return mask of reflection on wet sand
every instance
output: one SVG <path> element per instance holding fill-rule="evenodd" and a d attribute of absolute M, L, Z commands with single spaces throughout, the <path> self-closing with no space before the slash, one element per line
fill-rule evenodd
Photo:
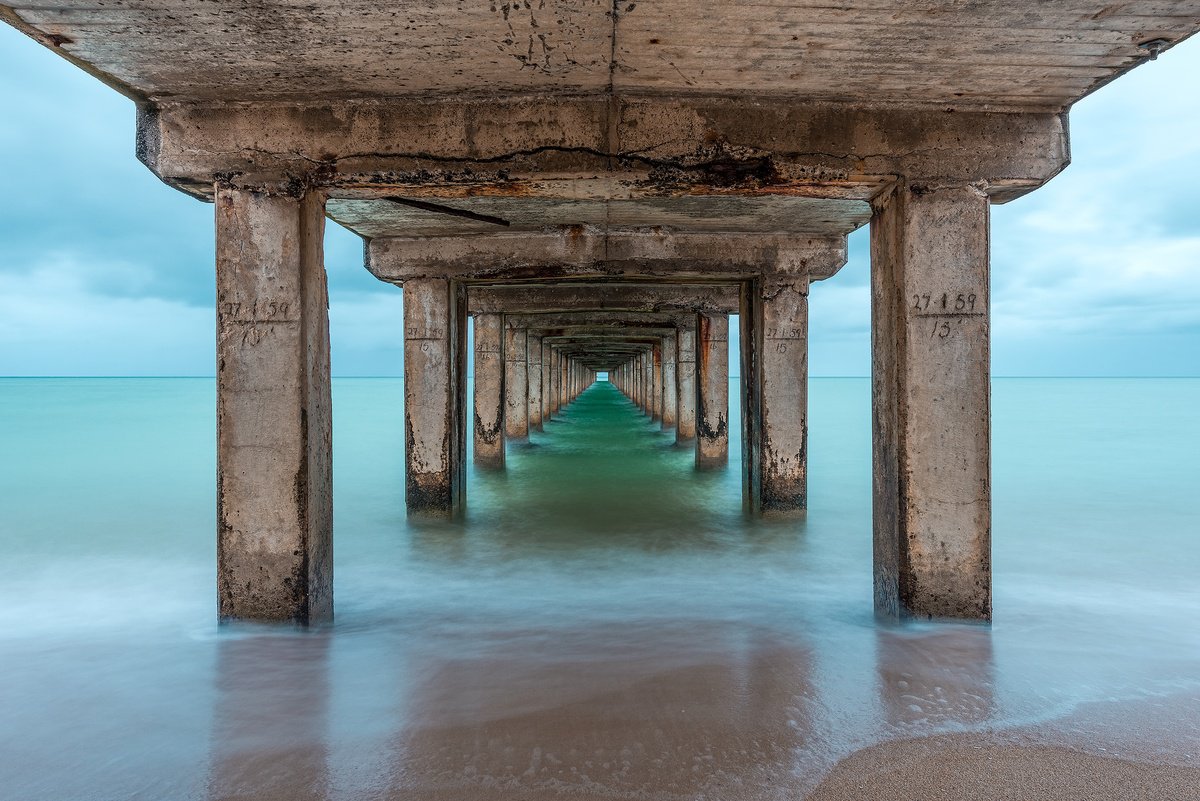
<path fill-rule="evenodd" d="M 418 673 L 428 677 L 412 688 L 411 716 L 402 734 L 407 798 L 548 798 L 567 793 L 616 798 L 760 797 L 792 783 L 790 754 L 805 744 L 812 688 L 806 651 L 744 629 L 681 621 L 635 627 L 612 625 L 549 633 L 538 647 L 529 647 L 529 636 L 493 637 L 473 655 L 422 666 Z"/>
<path fill-rule="evenodd" d="M 329 637 L 320 633 L 289 635 L 231 633 L 219 642 L 215 677 L 217 688 L 210 749 L 208 801 L 225 801 L 229 799 L 321 799 L 329 797 L 327 727 L 329 688 L 327 665 Z"/>
<path fill-rule="evenodd" d="M 880 628 L 876 634 L 876 663 L 878 667 L 878 689 L 887 723 L 899 732 L 920 727 L 921 733 L 957 730 L 986 723 L 994 714 L 992 632 L 987 626 L 939 624 L 924 630 L 906 630 L 898 628 Z"/>

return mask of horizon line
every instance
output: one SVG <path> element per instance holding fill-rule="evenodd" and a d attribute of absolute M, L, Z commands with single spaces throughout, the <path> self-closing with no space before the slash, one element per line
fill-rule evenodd
<path fill-rule="evenodd" d="M 214 374 L 55 374 L 51 375 L 0 375 L 0 380 L 21 379 L 216 379 Z M 1173 375 L 1117 375 L 1113 374 L 1067 375 L 996 374 L 992 374 L 990 378 L 1003 379 L 1198 379 L 1200 375 L 1187 374 Z M 403 374 L 369 374 L 340 375 L 334 374 L 331 379 L 403 379 Z M 872 375 L 811 375 L 808 379 L 870 379 Z M 729 375 L 730 380 L 740 378 L 740 375 Z"/>

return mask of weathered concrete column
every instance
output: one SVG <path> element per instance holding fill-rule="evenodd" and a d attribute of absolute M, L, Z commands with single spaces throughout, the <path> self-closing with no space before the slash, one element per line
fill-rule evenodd
<path fill-rule="evenodd" d="M 571 402 L 572 398 L 570 392 L 571 385 L 570 378 L 571 360 L 569 356 L 563 355 L 561 361 L 562 381 L 562 405 L 565 406 Z"/>
<path fill-rule="evenodd" d="M 632 400 L 640 409 L 642 405 L 642 383 L 644 375 L 642 364 L 642 355 L 639 353 L 631 363 L 631 380 L 633 388 Z"/>
<path fill-rule="evenodd" d="M 527 330 L 523 328 L 506 325 L 505 330 L 505 436 L 510 441 L 520 441 L 528 438 Z"/>
<path fill-rule="evenodd" d="M 555 368 L 556 372 L 556 404 L 560 410 L 569 402 L 567 390 L 566 379 L 567 357 L 559 350 Z"/>
<path fill-rule="evenodd" d="M 646 366 L 644 354 L 637 354 L 637 359 L 634 360 L 634 403 L 637 403 L 637 409 L 646 410 L 646 378 Z"/>
<path fill-rule="evenodd" d="M 871 231 L 873 356 L 875 601 L 877 613 L 887 617 L 991 619 L 991 540 L 989 325 L 989 199 L 974 187 L 901 187 L 876 201 Z"/>
<path fill-rule="evenodd" d="M 548 342 L 542 339 L 541 344 L 541 413 L 542 423 L 550 420 L 554 404 L 554 380 L 553 373 L 554 363 L 553 350 Z"/>
<path fill-rule="evenodd" d="M 404 284 L 404 375 L 406 446 L 406 503 L 409 514 L 451 514 L 459 509 L 465 484 L 462 446 L 466 428 L 462 423 L 464 362 L 462 351 L 465 338 L 459 330 L 465 323 L 465 293 L 459 283 L 439 278 L 408 279 Z"/>
<path fill-rule="evenodd" d="M 650 353 L 651 367 L 652 392 L 650 413 L 652 421 L 661 421 L 664 402 L 663 357 L 661 341 L 653 345 Z"/>
<path fill-rule="evenodd" d="M 724 466 L 728 459 L 728 314 L 699 314 L 697 328 L 697 407 L 696 412 L 697 446 L 697 467 L 703 469 Z"/>
<path fill-rule="evenodd" d="M 528 410 L 529 417 L 528 424 L 530 430 L 542 431 L 542 384 L 543 374 L 541 361 L 542 357 L 542 336 L 529 334 L 527 338 Z"/>
<path fill-rule="evenodd" d="M 505 465 L 504 414 L 504 381 L 505 371 L 503 325 L 502 314 L 480 314 L 475 317 L 474 332 L 474 418 L 473 430 L 474 462 L 480 466 L 500 468 Z"/>
<path fill-rule="evenodd" d="M 695 329 L 690 327 L 680 327 L 677 334 L 676 374 L 677 378 L 677 409 L 676 442 L 688 442 L 696 437 L 696 373 L 695 369 L 696 345 L 696 336 Z"/>
<path fill-rule="evenodd" d="M 644 393 L 642 406 L 645 413 L 653 419 L 654 399 L 654 357 L 652 351 L 648 350 L 642 355 L 643 373 L 643 385 Z"/>
<path fill-rule="evenodd" d="M 332 618 L 332 500 L 330 367 L 326 277 L 323 261 L 324 202 L 318 194 L 295 198 L 243 190 L 218 189 L 215 194 L 217 295 L 217 485 L 219 618 L 314 623 Z"/>
<path fill-rule="evenodd" d="M 663 429 L 674 427 L 677 423 L 677 399 L 678 395 L 677 374 L 677 335 L 668 335 L 663 337 L 662 354 L 663 395 L 662 416 Z"/>
<path fill-rule="evenodd" d="M 807 442 L 807 390 L 808 276 L 768 276 L 749 282 L 744 288 L 740 318 L 742 357 L 743 482 L 746 505 L 754 512 L 794 512 L 806 510 Z"/>

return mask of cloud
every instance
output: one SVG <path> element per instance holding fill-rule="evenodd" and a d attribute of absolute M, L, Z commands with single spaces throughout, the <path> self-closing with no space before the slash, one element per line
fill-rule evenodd
<path fill-rule="evenodd" d="M 0 374 L 211 374 L 213 369 L 213 208 L 163 185 L 134 158 L 134 109 L 130 102 L 9 27 L 0 25 L 0 145 L 6 154 L 6 193 L 0 197 Z M 998 374 L 1199 373 L 1200 357 L 1200 216 L 1194 196 L 1200 165 L 1200 95 L 1193 85 L 1200 68 L 1200 38 L 1182 44 L 1080 102 L 1071 115 L 1073 165 L 1046 187 L 993 211 L 993 365 Z M 359 238 L 331 223 L 326 238 L 334 370 L 341 374 L 396 374 L 400 369 L 401 294 L 364 271 Z M 815 375 L 866 374 L 869 370 L 869 236 L 863 230 L 851 236 L 848 267 L 812 291 L 810 364 Z"/>
<path fill-rule="evenodd" d="M 58 258 L 21 273 L 0 272 L 0 375 L 204 375 L 213 373 L 215 326 L 213 311 L 160 297 L 128 297 L 97 292 L 92 284 L 97 273 L 120 277 L 129 273 L 128 265 L 81 264 Z"/>

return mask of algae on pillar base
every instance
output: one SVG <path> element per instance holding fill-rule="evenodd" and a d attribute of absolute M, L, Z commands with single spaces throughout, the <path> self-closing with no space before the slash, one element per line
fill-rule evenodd
<path fill-rule="evenodd" d="M 989 323 L 989 198 L 973 186 L 918 187 L 902 184 L 876 201 L 871 227 L 874 456 L 874 547 L 876 612 L 884 617 L 987 619 L 991 617 L 991 537 Z"/>
<path fill-rule="evenodd" d="M 328 305 L 323 253 L 324 205 L 320 195 L 292 197 L 249 190 L 219 189 L 215 192 L 217 300 L 217 489 L 219 618 L 225 620 L 289 621 L 305 625 L 331 619 L 333 611 L 331 411 Z"/>

